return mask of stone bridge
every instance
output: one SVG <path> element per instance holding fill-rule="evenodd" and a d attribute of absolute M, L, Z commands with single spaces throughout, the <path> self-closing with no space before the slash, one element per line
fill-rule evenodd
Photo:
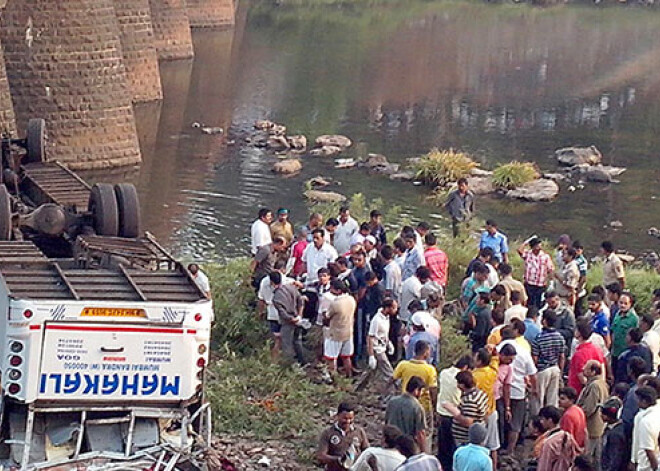
<path fill-rule="evenodd" d="M 234 26 L 235 7 L 234 0 L 0 0 L 0 133 L 23 137 L 28 119 L 36 117 L 46 118 L 48 134 L 46 160 L 58 160 L 76 169 L 97 169 L 139 164 L 141 159 L 132 103 L 162 99 L 158 60 L 188 59 L 194 56 L 191 28 L 221 28 Z"/>

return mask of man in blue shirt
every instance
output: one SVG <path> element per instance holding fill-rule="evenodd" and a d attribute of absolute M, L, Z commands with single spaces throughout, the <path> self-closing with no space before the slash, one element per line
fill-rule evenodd
<path fill-rule="evenodd" d="M 493 465 L 490 456 L 489 450 L 483 446 L 487 437 L 486 427 L 480 423 L 474 423 L 469 428 L 469 444 L 463 446 L 457 449 L 454 455 L 453 462 L 453 471 L 492 471 Z"/>
<path fill-rule="evenodd" d="M 609 348 L 611 343 L 610 332 L 610 323 L 608 318 L 603 309 L 601 294 L 593 293 L 588 296 L 588 305 L 591 317 L 590 324 L 593 332 L 602 336 L 605 342 L 606 347 Z"/>
<path fill-rule="evenodd" d="M 486 230 L 482 233 L 479 245 L 479 250 L 489 246 L 493 251 L 494 255 L 493 256 L 499 264 L 500 262 L 508 263 L 508 252 L 509 252 L 507 236 L 498 231 L 497 224 L 494 220 L 490 219 L 486 221 Z"/>

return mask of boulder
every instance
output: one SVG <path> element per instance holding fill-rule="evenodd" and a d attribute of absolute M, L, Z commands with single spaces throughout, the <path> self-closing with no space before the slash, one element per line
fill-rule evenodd
<path fill-rule="evenodd" d="M 306 198 L 314 202 L 327 203 L 337 203 L 346 201 L 346 197 L 338 193 L 330 191 L 308 190 L 304 192 Z"/>
<path fill-rule="evenodd" d="M 270 150 L 275 151 L 279 151 L 288 150 L 290 146 L 288 140 L 283 136 L 273 135 L 269 136 L 266 142 L 266 147 Z"/>
<path fill-rule="evenodd" d="M 403 171 L 405 172 L 394 173 L 389 175 L 390 180 L 397 181 L 411 181 L 415 179 L 415 173 L 411 171 Z"/>
<path fill-rule="evenodd" d="M 349 147 L 352 145 L 352 141 L 348 137 L 341 135 L 323 135 L 316 138 L 316 145 L 320 147 L 327 146 L 335 146 L 344 149 Z"/>
<path fill-rule="evenodd" d="M 368 168 L 373 168 L 381 166 L 386 166 L 390 164 L 387 159 L 383 154 L 379 154 L 369 153 L 366 159 L 361 165 Z"/>
<path fill-rule="evenodd" d="M 494 173 L 491 171 L 482 169 L 478 167 L 475 167 L 470 170 L 470 174 L 473 176 L 480 177 L 490 176 Z"/>
<path fill-rule="evenodd" d="M 587 181 L 606 183 L 618 182 L 613 178 L 624 173 L 627 168 L 598 165 L 593 166 L 587 165 L 579 165 L 579 171 Z"/>
<path fill-rule="evenodd" d="M 302 150 L 306 149 L 307 145 L 307 138 L 303 135 L 294 135 L 290 136 L 287 136 L 286 139 L 290 147 L 295 150 Z"/>
<path fill-rule="evenodd" d="M 368 172 L 384 175 L 390 175 L 395 174 L 399 172 L 400 164 L 387 163 L 389 164 L 370 168 Z"/>
<path fill-rule="evenodd" d="M 202 127 L 200 131 L 204 134 L 210 135 L 217 134 L 222 134 L 224 131 L 222 127 Z"/>
<path fill-rule="evenodd" d="M 560 164 L 570 166 L 583 164 L 594 165 L 600 164 L 602 160 L 602 154 L 594 145 L 587 147 L 568 147 L 555 150 L 555 156 Z"/>
<path fill-rule="evenodd" d="M 317 157 L 330 157 L 338 155 L 342 152 L 342 148 L 337 146 L 328 145 L 317 148 L 313 149 L 309 152 L 309 155 Z"/>
<path fill-rule="evenodd" d="M 335 162 L 335 168 L 338 169 L 343 169 L 352 168 L 356 166 L 357 162 L 352 158 L 346 158 L 342 159 L 336 159 Z"/>
<path fill-rule="evenodd" d="M 568 176 L 566 174 L 562 173 L 545 173 L 542 175 L 544 179 L 545 178 L 550 179 L 556 181 L 564 181 L 568 180 Z"/>
<path fill-rule="evenodd" d="M 525 184 L 518 188 L 506 192 L 505 195 L 510 198 L 520 199 L 528 201 L 550 201 L 558 195 L 559 191 L 559 186 L 555 181 L 545 178 L 541 178 Z"/>
<path fill-rule="evenodd" d="M 488 176 L 473 176 L 467 178 L 469 187 L 472 192 L 476 195 L 482 195 L 492 193 L 496 190 L 493 184 L 492 177 Z"/>
<path fill-rule="evenodd" d="M 254 128 L 258 130 L 264 131 L 268 131 L 272 128 L 275 123 L 269 120 L 257 120 L 254 125 Z"/>
<path fill-rule="evenodd" d="M 332 182 L 332 178 L 326 178 L 321 176 L 317 176 L 312 178 L 306 182 L 313 187 L 322 187 L 329 186 Z"/>
<path fill-rule="evenodd" d="M 285 126 L 277 124 L 274 123 L 272 127 L 270 128 L 269 133 L 269 134 L 279 136 L 284 136 L 286 133 L 287 128 Z"/>
<path fill-rule="evenodd" d="M 293 174 L 298 172 L 302 169 L 302 165 L 299 159 L 285 159 L 275 163 L 273 166 L 273 172 L 281 174 Z"/>

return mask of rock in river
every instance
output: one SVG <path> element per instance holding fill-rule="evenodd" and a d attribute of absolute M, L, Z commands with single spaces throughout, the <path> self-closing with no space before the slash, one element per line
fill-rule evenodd
<path fill-rule="evenodd" d="M 352 145 L 352 141 L 348 137 L 341 135 L 323 135 L 316 138 L 316 145 L 321 147 L 326 146 L 335 146 L 344 149 L 349 147 Z"/>
<path fill-rule="evenodd" d="M 506 192 L 506 196 L 510 198 L 520 199 L 528 201 L 547 201 L 551 200 L 557 196 L 559 192 L 559 186 L 553 180 L 542 178 L 525 184 L 518 188 Z"/>
<path fill-rule="evenodd" d="M 293 174 L 298 172 L 302 169 L 302 165 L 299 159 L 285 159 L 275 163 L 273 166 L 273 172 L 281 174 Z"/>
<path fill-rule="evenodd" d="M 613 178 L 623 173 L 626 169 L 622 167 L 618 167 L 598 165 L 593 166 L 581 165 L 579 167 L 579 171 L 587 181 L 607 183 L 618 182 Z"/>
<path fill-rule="evenodd" d="M 342 202 L 346 201 L 346 197 L 338 193 L 329 191 L 308 190 L 304 192 L 305 197 L 314 202 L 329 203 Z"/>
<path fill-rule="evenodd" d="M 312 149 L 309 153 L 309 155 L 317 157 L 330 157 L 338 155 L 342 152 L 342 148 L 337 146 L 327 145 L 328 146 L 323 146 L 319 148 Z"/>
<path fill-rule="evenodd" d="M 266 142 L 266 146 L 269 150 L 276 151 L 281 151 L 289 149 L 290 145 L 287 139 L 283 136 L 276 135 L 272 135 L 268 137 Z"/>
<path fill-rule="evenodd" d="M 570 147 L 558 149 L 555 152 L 555 156 L 560 164 L 570 166 L 583 164 L 594 165 L 600 164 L 602 160 L 602 154 L 594 145 L 587 147 Z"/>
<path fill-rule="evenodd" d="M 469 187 L 472 192 L 477 195 L 481 195 L 493 193 L 495 190 L 493 183 L 492 176 L 474 176 L 467 178 Z"/>
<path fill-rule="evenodd" d="M 304 150 L 307 146 L 307 138 L 303 135 L 293 135 L 285 137 L 290 147 L 295 150 Z"/>

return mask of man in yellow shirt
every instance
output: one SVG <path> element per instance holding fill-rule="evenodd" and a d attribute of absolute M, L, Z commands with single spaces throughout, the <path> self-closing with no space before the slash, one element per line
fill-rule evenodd
<path fill-rule="evenodd" d="M 401 361 L 394 370 L 392 381 L 401 380 L 402 392 L 405 392 L 408 381 L 415 376 L 419 377 L 424 380 L 426 386 L 419 399 L 424 410 L 426 421 L 426 430 L 427 450 L 431 449 L 434 427 L 433 419 L 437 401 L 437 372 L 434 366 L 428 363 L 431 353 L 431 347 L 428 342 L 420 340 L 416 343 L 413 359 Z"/>
<path fill-rule="evenodd" d="M 488 407 L 485 422 L 487 433 L 487 437 L 484 446 L 490 450 L 490 454 L 493 461 L 493 469 L 497 469 L 497 451 L 500 447 L 498 427 L 498 414 L 496 409 L 495 392 L 495 385 L 497 380 L 499 361 L 498 356 L 493 354 L 494 350 L 494 346 L 490 345 L 488 347 L 479 349 L 475 354 L 475 363 L 476 367 L 473 372 L 476 387 L 485 393 L 488 399 Z"/>

